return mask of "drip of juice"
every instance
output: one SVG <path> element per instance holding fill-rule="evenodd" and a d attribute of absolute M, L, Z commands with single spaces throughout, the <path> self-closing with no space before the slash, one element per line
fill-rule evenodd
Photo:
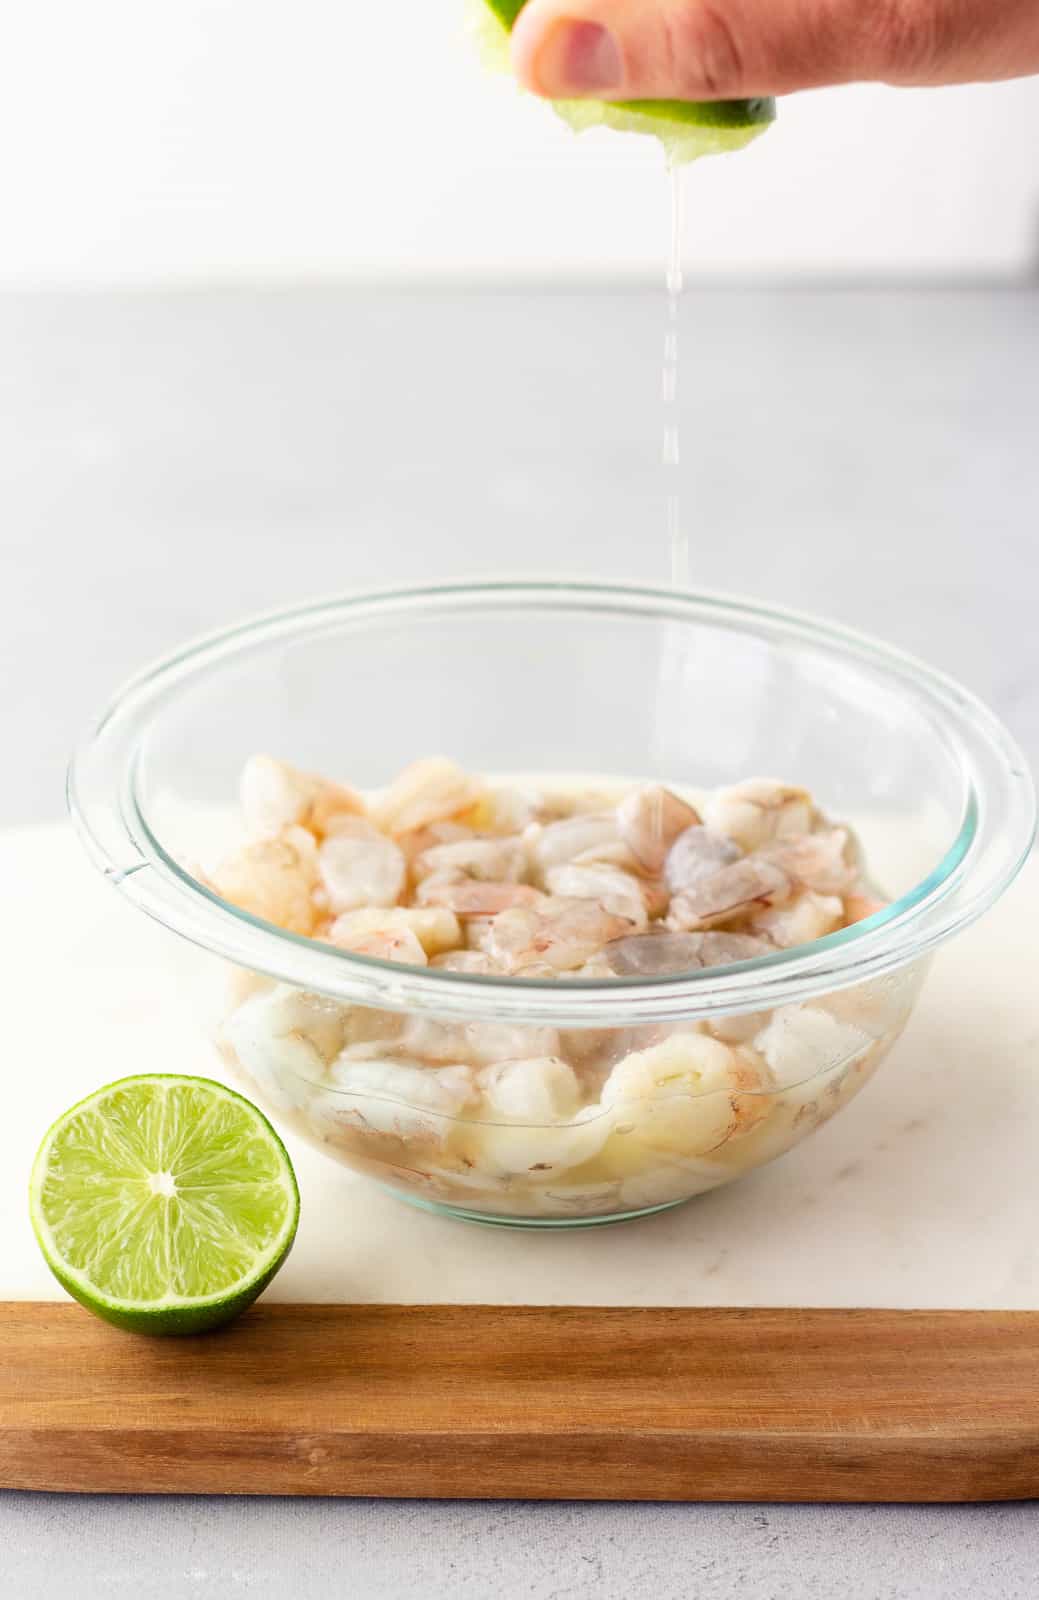
<path fill-rule="evenodd" d="M 663 437 L 662 459 L 666 483 L 666 520 L 672 584 L 677 588 L 689 587 L 689 562 L 688 539 L 682 525 L 677 472 L 680 462 L 679 416 L 678 408 L 679 304 L 683 286 L 682 265 L 682 231 L 683 215 L 682 168 L 673 164 L 669 171 L 671 190 L 671 242 L 666 277 L 668 308 L 662 373 Z"/>

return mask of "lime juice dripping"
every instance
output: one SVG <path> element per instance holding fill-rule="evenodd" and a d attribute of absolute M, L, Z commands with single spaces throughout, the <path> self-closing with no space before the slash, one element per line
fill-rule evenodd
<path fill-rule="evenodd" d="M 664 339 L 662 379 L 663 433 L 662 459 L 666 493 L 666 522 L 672 586 L 687 589 L 689 582 L 689 558 L 688 537 L 682 523 L 678 474 L 680 463 L 680 436 L 678 402 L 679 330 L 679 305 L 683 287 L 682 250 L 683 206 L 682 169 L 678 164 L 669 164 L 671 199 L 671 238 L 666 277 L 667 297 L 667 318 Z"/>

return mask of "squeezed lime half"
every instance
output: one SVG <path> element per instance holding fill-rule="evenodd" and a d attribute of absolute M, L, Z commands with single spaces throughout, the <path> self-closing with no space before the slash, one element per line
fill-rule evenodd
<path fill-rule="evenodd" d="M 674 100 L 638 100 L 610 102 L 588 99 L 552 101 L 555 111 L 577 132 L 602 125 L 621 131 L 653 135 L 662 143 L 671 162 L 679 165 L 706 155 L 726 153 L 741 149 L 764 132 L 776 116 L 775 100 L 761 97 L 748 99 L 701 102 Z M 492 68 L 508 70 L 508 35 L 527 0 L 471 0 L 472 25 L 485 63 Z"/>
<path fill-rule="evenodd" d="M 171 1075 L 142 1075 L 113 1082 L 71 1108 L 48 1131 L 35 1158 L 30 1185 L 30 1214 L 36 1236 L 51 1271 L 71 1295 L 103 1319 L 130 1331 L 163 1335 L 201 1332 L 225 1324 L 250 1305 L 278 1271 L 292 1245 L 299 1218 L 299 1192 L 287 1152 L 268 1120 L 246 1099 L 213 1080 Z"/>

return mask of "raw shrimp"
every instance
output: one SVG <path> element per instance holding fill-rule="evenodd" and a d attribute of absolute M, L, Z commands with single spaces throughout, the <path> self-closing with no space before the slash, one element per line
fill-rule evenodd
<path fill-rule="evenodd" d="M 576 1115 L 580 1104 L 580 1086 L 572 1068 L 555 1055 L 537 1058 L 500 1060 L 482 1069 L 476 1078 L 487 1110 L 499 1116 L 536 1125 L 566 1121 Z"/>
<path fill-rule="evenodd" d="M 473 1076 L 467 1066 L 457 1065 L 431 1069 L 415 1061 L 341 1058 L 329 1070 L 330 1085 L 334 1092 L 313 1103 L 313 1112 L 331 1122 L 340 1119 L 374 1132 L 441 1145 L 451 1136 L 452 1122 L 474 1096 Z"/>
<path fill-rule="evenodd" d="M 727 836 L 703 825 L 694 824 L 680 834 L 674 842 L 664 862 L 664 877 L 670 892 L 676 894 L 695 889 L 722 869 L 741 859 L 741 850 Z"/>
<path fill-rule="evenodd" d="M 463 943 L 461 928 L 454 914 L 443 908 L 390 907 L 386 908 L 368 908 L 346 913 L 337 918 L 329 931 L 329 941 L 345 948 L 354 948 L 354 940 L 374 934 L 395 933 L 400 930 L 410 930 L 420 943 L 427 958 L 456 948 Z"/>
<path fill-rule="evenodd" d="M 286 984 L 279 984 L 270 990 L 256 994 L 236 1009 L 228 1024 L 229 1037 L 247 1067 L 258 1049 L 264 1051 L 271 1062 L 320 1079 L 326 1064 L 336 1058 L 343 1047 L 348 1025 L 348 1010 L 329 998 L 299 990 Z"/>
<path fill-rule="evenodd" d="M 374 819 L 380 827 L 393 836 L 441 821 L 458 817 L 479 800 L 483 791 L 483 785 L 446 758 L 431 758 L 415 762 L 403 770 L 372 808 Z"/>
<path fill-rule="evenodd" d="M 516 906 L 533 906 L 545 900 L 545 894 L 530 886 L 514 882 L 486 882 L 449 876 L 427 878 L 420 884 L 415 900 L 420 905 L 445 907 L 460 917 L 489 917 Z"/>
<path fill-rule="evenodd" d="M 549 820 L 554 813 L 551 801 L 540 790 L 504 787 L 488 789 L 466 813 L 466 820 L 479 833 L 497 836 L 518 836 L 532 823 Z"/>
<path fill-rule="evenodd" d="M 395 834 L 395 842 L 404 854 L 408 862 L 412 864 L 425 852 L 442 844 L 476 839 L 476 834 L 472 828 L 453 820 L 445 820 Z"/>
<path fill-rule="evenodd" d="M 554 1173 L 582 1165 L 596 1154 L 608 1135 L 609 1124 L 594 1106 L 580 1110 L 580 1085 L 571 1067 L 555 1056 L 500 1061 L 477 1073 L 477 1086 L 483 1095 L 477 1119 L 460 1132 L 461 1148 L 477 1169 L 499 1176 L 522 1178 L 541 1184 Z"/>
<path fill-rule="evenodd" d="M 406 926 L 392 929 L 375 929 L 340 932 L 333 940 L 337 946 L 352 953 L 391 962 L 421 966 L 426 965 L 426 953 L 415 932 Z"/>
<path fill-rule="evenodd" d="M 543 1188 L 555 1175 L 582 1166 L 595 1159 L 609 1135 L 610 1121 L 595 1107 L 586 1107 L 568 1121 L 533 1124 L 503 1121 L 469 1122 L 459 1128 L 458 1141 L 460 1150 L 473 1167 L 494 1177 L 526 1182 L 530 1204 L 550 1215 L 557 1210 L 557 1196 Z"/>
<path fill-rule="evenodd" d="M 776 841 L 796 838 L 811 831 L 820 818 L 809 791 L 771 779 L 751 779 L 714 793 L 704 805 L 705 820 L 712 827 L 732 838 L 745 851 L 750 852 Z"/>
<path fill-rule="evenodd" d="M 488 976 L 492 975 L 499 970 L 490 957 L 480 950 L 472 949 L 460 949 L 446 952 L 433 958 L 429 963 L 430 967 L 450 972 Z"/>
<path fill-rule="evenodd" d="M 346 1029 L 346 1011 L 335 1002 L 282 984 L 254 995 L 234 1010 L 225 1023 L 219 1041 L 232 1066 L 237 1066 L 275 1107 L 286 1112 L 300 1111 L 307 1101 L 311 1085 L 322 1083 L 328 1062 L 335 1058 L 342 1045 Z"/>
<path fill-rule="evenodd" d="M 649 933 L 619 940 L 608 946 L 603 954 L 612 973 L 621 976 L 657 976 L 723 965 L 753 959 L 768 952 L 770 946 L 766 940 L 736 933 L 707 932 L 703 933 Z"/>
<path fill-rule="evenodd" d="M 560 898 L 593 899 L 606 911 L 629 920 L 636 931 L 643 931 L 648 926 L 649 916 L 644 888 L 635 878 L 616 867 L 564 864 L 549 869 L 545 874 L 545 884 L 551 894 Z"/>
<path fill-rule="evenodd" d="M 880 910 L 851 830 L 827 820 L 802 788 L 757 779 L 692 804 L 659 785 L 591 791 L 498 789 L 442 760 L 418 763 L 401 774 L 368 813 L 352 793 L 260 757 L 243 776 L 243 804 L 254 840 L 215 874 L 214 888 L 252 913 L 352 952 L 443 973 L 440 989 L 449 1021 L 427 1013 L 402 973 L 388 1000 L 401 1010 L 346 1005 L 253 976 L 238 980 L 220 1048 L 299 1129 L 391 1186 L 503 1220 L 602 1217 L 674 1203 L 715 1186 L 795 1144 L 860 1089 L 905 1023 L 921 976 L 920 968 L 770 1011 L 716 1015 L 727 988 L 704 981 L 696 1021 L 612 1026 L 566 1028 L 494 1020 L 494 1007 L 476 1005 L 478 1022 L 456 1012 L 462 998 L 479 1000 L 481 978 L 643 980 L 756 961 L 813 941 Z"/>
<path fill-rule="evenodd" d="M 403 853 L 394 842 L 361 817 L 338 819 L 335 831 L 325 838 L 318 851 L 319 868 L 329 910 L 335 915 L 364 907 L 388 907 L 396 904 L 404 889 L 407 869 Z"/>
<path fill-rule="evenodd" d="M 771 907 L 754 911 L 748 919 L 748 927 L 757 935 L 779 949 L 792 948 L 821 938 L 843 926 L 845 918 L 843 901 L 836 896 L 826 896 L 808 890 L 787 906 Z"/>
<path fill-rule="evenodd" d="M 354 791 L 311 774 L 303 772 L 265 755 L 255 755 L 246 762 L 240 778 L 240 802 L 247 832 L 255 838 L 269 837 L 292 825 L 303 826 L 320 836 L 341 816 L 364 814 L 364 803 Z"/>
<path fill-rule="evenodd" d="M 669 790 L 657 784 L 632 791 L 617 807 L 618 828 L 621 840 L 646 870 L 654 874 L 659 874 L 673 845 L 681 834 L 701 821 L 696 810 Z"/>
<path fill-rule="evenodd" d="M 680 1156 L 695 1157 L 708 1154 L 735 1134 L 749 1131 L 768 1111 L 762 1100 L 767 1085 L 760 1074 L 731 1048 L 706 1034 L 678 1031 L 658 1045 L 626 1057 L 615 1066 L 602 1089 L 602 1104 L 613 1109 L 619 1132 L 625 1128 L 627 1137 Z"/>
<path fill-rule="evenodd" d="M 511 974 L 523 973 L 535 965 L 562 972 L 575 970 L 606 943 L 635 931 L 632 921 L 608 911 L 593 900 L 551 898 L 538 907 L 511 909 L 492 919 L 483 935 L 483 948 Z"/>
<path fill-rule="evenodd" d="M 473 838 L 435 845 L 425 850 L 412 861 L 412 873 L 417 884 L 432 876 L 464 878 L 487 882 L 521 882 L 527 874 L 527 852 L 520 838 L 485 839 Z"/>
<path fill-rule="evenodd" d="M 367 1006 L 352 1006 L 347 1009 L 345 1026 L 346 1030 L 343 1049 L 347 1050 L 376 1041 L 386 1045 L 398 1038 L 402 1030 L 404 1019 L 401 1014 Z"/>
<path fill-rule="evenodd" d="M 765 849 L 763 856 L 777 865 L 797 883 L 822 895 L 843 895 L 850 892 L 858 881 L 859 870 L 848 832 L 842 828 L 818 830 L 795 839 L 783 841 Z"/>
<path fill-rule="evenodd" d="M 553 1027 L 507 1023 L 471 1023 L 466 1030 L 466 1054 L 482 1065 L 512 1060 L 557 1057 L 560 1053 L 559 1033 Z"/>
<path fill-rule="evenodd" d="M 739 1012 L 717 1017 L 711 1017 L 707 1020 L 706 1027 L 713 1036 L 728 1044 L 737 1045 L 749 1043 L 768 1023 L 770 1012 Z"/>
<path fill-rule="evenodd" d="M 888 902 L 865 893 L 855 892 L 845 896 L 844 900 L 846 920 L 849 925 L 865 920 L 885 909 Z"/>
<path fill-rule="evenodd" d="M 775 1009 L 767 1024 L 753 1039 L 754 1050 L 764 1059 L 776 1083 L 784 1086 L 804 1081 L 820 1073 L 832 1071 L 851 1062 L 874 1042 L 870 1035 L 855 1025 L 839 1021 L 829 1012 L 808 1004 L 794 1004 Z"/>
<path fill-rule="evenodd" d="M 309 935 L 315 930 L 316 910 L 313 897 L 319 883 L 318 853 L 313 836 L 301 826 L 288 826 L 276 836 L 248 845 L 221 865 L 212 876 L 213 888 L 226 900 L 252 915 L 294 933 Z"/>
<path fill-rule="evenodd" d="M 571 817 L 527 830 L 527 838 L 531 861 L 535 872 L 544 875 L 553 867 L 573 862 L 581 855 L 587 862 L 600 848 L 614 846 L 621 842 L 616 810 Z"/>
<path fill-rule="evenodd" d="M 711 928 L 736 918 L 744 917 L 755 908 L 780 903 L 790 894 L 790 878 L 778 867 L 767 861 L 751 856 L 724 867 L 706 879 L 698 886 L 673 896 L 666 925 L 674 931 L 699 931 Z"/>

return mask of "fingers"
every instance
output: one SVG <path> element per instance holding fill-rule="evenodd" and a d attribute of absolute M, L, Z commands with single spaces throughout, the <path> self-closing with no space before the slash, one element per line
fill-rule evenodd
<path fill-rule="evenodd" d="M 862 12 L 871 10 L 871 0 L 849 0 L 838 8 L 837 0 L 530 0 L 518 18 L 513 35 L 513 57 L 518 75 L 529 88 L 554 98 L 587 95 L 609 98 L 692 99 L 739 98 L 849 79 L 866 54 L 872 67 L 879 51 L 863 23 Z M 835 25 L 838 9 L 844 13 L 843 28 Z"/>
<path fill-rule="evenodd" d="M 610 99 L 720 99 L 784 93 L 822 85 L 865 80 L 925 84 L 1019 76 L 1039 69 L 1039 0 L 528 0 L 513 30 L 513 61 L 518 76 L 529 89 L 552 98 L 591 96 Z"/>

